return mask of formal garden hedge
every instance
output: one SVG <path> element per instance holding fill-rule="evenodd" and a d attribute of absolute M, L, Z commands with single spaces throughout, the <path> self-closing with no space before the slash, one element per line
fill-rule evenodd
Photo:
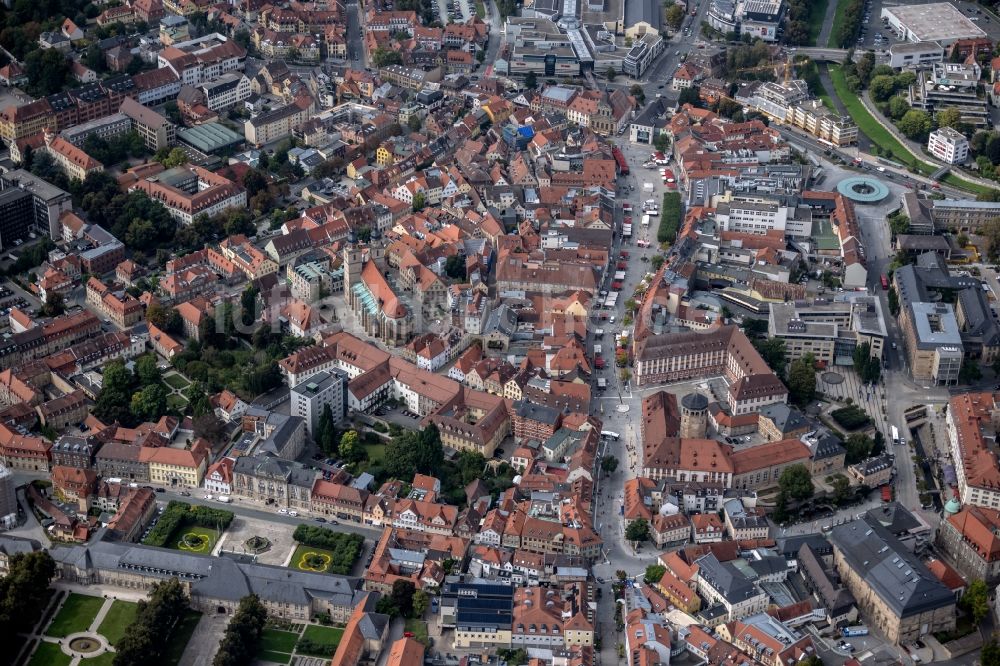
<path fill-rule="evenodd" d="M 324 549 L 333 557 L 329 565 L 327 571 L 331 573 L 348 574 L 361 553 L 365 537 L 352 533 L 335 532 L 329 529 L 311 525 L 301 524 L 293 532 L 293 539 L 303 545 Z"/>
<path fill-rule="evenodd" d="M 160 516 L 157 523 L 143 542 L 147 545 L 162 547 L 166 546 L 178 529 L 193 526 L 223 530 L 231 524 L 234 514 L 230 511 L 176 501 L 171 501 Z"/>
<path fill-rule="evenodd" d="M 861 427 L 866 426 L 871 423 L 871 419 L 866 412 L 856 405 L 851 405 L 831 411 L 831 415 L 836 422 L 842 427 L 848 430 L 854 430 Z"/>

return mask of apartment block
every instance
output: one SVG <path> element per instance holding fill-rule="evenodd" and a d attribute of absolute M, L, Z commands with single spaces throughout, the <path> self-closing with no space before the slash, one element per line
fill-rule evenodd
<path fill-rule="evenodd" d="M 344 421 L 347 405 L 347 386 L 346 375 L 341 371 L 333 370 L 329 372 L 319 372 L 290 389 L 291 408 L 290 414 L 301 417 L 305 422 L 307 433 L 314 437 L 321 416 L 326 406 L 330 406 L 334 423 L 339 426 Z"/>
<path fill-rule="evenodd" d="M 930 133 L 928 141 L 928 151 L 937 158 L 949 164 L 960 164 L 965 162 L 969 155 L 969 144 L 965 136 L 950 127 L 943 127 Z"/>

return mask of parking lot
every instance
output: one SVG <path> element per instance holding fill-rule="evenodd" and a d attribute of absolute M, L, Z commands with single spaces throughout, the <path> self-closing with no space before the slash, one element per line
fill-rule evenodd
<path fill-rule="evenodd" d="M 442 24 L 446 25 L 450 22 L 462 23 L 469 19 L 472 14 L 469 0 L 437 0 L 438 12 L 440 16 Z"/>
<path fill-rule="evenodd" d="M 930 4 L 942 0 L 908 0 L 904 3 L 894 0 L 869 0 L 866 4 L 866 15 L 869 21 L 862 23 L 862 36 L 856 44 L 860 47 L 871 48 L 877 51 L 888 50 L 890 45 L 901 42 L 882 21 L 881 16 L 882 8 L 897 6 L 901 4 L 910 5 Z M 1000 22 L 981 6 L 973 2 L 951 0 L 951 3 L 967 16 L 994 41 L 1000 39 Z"/>

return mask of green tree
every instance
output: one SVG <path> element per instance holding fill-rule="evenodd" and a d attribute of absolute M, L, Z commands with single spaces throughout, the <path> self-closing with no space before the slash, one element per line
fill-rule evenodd
<path fill-rule="evenodd" d="M 665 17 L 668 24 L 672 29 L 677 30 L 683 22 L 685 13 L 683 7 L 677 4 L 673 4 L 667 8 Z"/>
<path fill-rule="evenodd" d="M 61 293 L 55 292 L 48 293 L 44 304 L 39 311 L 40 314 L 47 317 L 54 317 L 65 313 L 65 298 Z"/>
<path fill-rule="evenodd" d="M 959 382 L 964 384 L 973 383 L 982 379 L 982 372 L 978 363 L 974 360 L 967 360 L 962 363 L 959 375 Z"/>
<path fill-rule="evenodd" d="M 430 596 L 423 590 L 417 590 L 413 593 L 412 600 L 412 606 L 413 616 L 417 618 L 423 617 L 430 604 Z"/>
<path fill-rule="evenodd" d="M 380 68 L 392 65 L 402 65 L 402 57 L 400 52 L 392 50 L 379 46 L 372 55 L 372 61 L 375 66 Z"/>
<path fill-rule="evenodd" d="M 257 596 L 252 594 L 242 598 L 224 634 L 213 662 L 213 666 L 246 666 L 255 660 L 258 647 L 267 618 L 267 611 Z"/>
<path fill-rule="evenodd" d="M 157 421 L 166 411 L 167 405 L 166 401 L 167 395 L 166 389 L 160 384 L 147 385 L 132 395 L 130 405 L 132 413 L 142 420 Z"/>
<path fill-rule="evenodd" d="M 69 77 L 70 69 L 69 59 L 58 49 L 36 49 L 28 53 L 24 61 L 24 71 L 34 92 L 41 96 L 51 95 L 61 91 L 65 88 Z"/>
<path fill-rule="evenodd" d="M 653 143 L 654 147 L 657 151 L 665 153 L 670 147 L 670 139 L 668 134 L 664 132 L 659 132 L 654 137 Z"/>
<path fill-rule="evenodd" d="M 606 455 L 601 462 L 601 470 L 607 474 L 611 474 L 618 468 L 619 464 L 618 459 L 614 456 Z"/>
<path fill-rule="evenodd" d="M 638 518 L 629 524 L 625 531 L 625 538 L 630 541 L 641 542 L 648 540 L 649 536 L 649 523 L 643 518 Z"/>
<path fill-rule="evenodd" d="M 134 368 L 134 373 L 140 384 L 143 386 L 158 384 L 162 381 L 162 374 L 158 366 L 155 354 L 144 354 L 136 360 Z"/>
<path fill-rule="evenodd" d="M 630 87 L 629 92 L 636 100 L 640 107 L 645 104 L 645 92 L 642 86 L 638 84 L 634 84 Z"/>
<path fill-rule="evenodd" d="M 982 647 L 980 659 L 981 666 L 1000 666 L 1000 645 L 995 638 L 992 638 Z"/>
<path fill-rule="evenodd" d="M 464 280 L 467 278 L 466 271 L 466 257 L 462 254 L 455 254 L 446 259 L 444 270 L 446 275 L 451 278 L 457 280 Z"/>
<path fill-rule="evenodd" d="M 423 125 L 422 119 L 416 114 L 412 114 L 408 117 L 407 124 L 411 132 L 419 132 Z"/>
<path fill-rule="evenodd" d="M 869 91 L 873 99 L 877 102 L 884 102 L 890 99 L 895 94 L 896 88 L 896 83 L 893 76 L 879 75 L 872 78 L 869 87 Z"/>
<path fill-rule="evenodd" d="M 608 66 L 605 76 L 608 81 L 614 81 L 618 74 L 617 70 L 613 67 Z"/>
<path fill-rule="evenodd" d="M 106 423 L 118 422 L 128 426 L 134 423 L 134 417 L 130 410 L 130 398 L 132 394 L 133 376 L 119 359 L 105 366 L 102 376 L 102 387 L 94 408 L 93 414 Z"/>
<path fill-rule="evenodd" d="M 349 462 L 357 462 L 364 459 L 365 455 L 365 450 L 356 431 L 350 430 L 343 434 L 339 442 L 339 455 L 345 460 Z"/>
<path fill-rule="evenodd" d="M 644 582 L 648 585 L 655 585 L 661 580 L 666 572 L 666 567 L 659 564 L 651 564 L 646 567 L 644 578 Z"/>
<path fill-rule="evenodd" d="M 807 468 L 801 464 L 796 464 L 785 468 L 779 478 L 779 489 L 783 493 L 790 499 L 800 501 L 808 499 L 814 494 L 814 488 L 810 474 Z"/>
<path fill-rule="evenodd" d="M 11 556 L 6 575 L 0 577 L 0 635 L 11 637 L 23 632 L 28 632 L 39 619 L 49 599 L 49 584 L 55 574 L 55 563 L 47 551 L 41 550 L 28 553 L 17 553 Z"/>
<path fill-rule="evenodd" d="M 806 355 L 792 362 L 789 369 L 788 385 L 790 394 L 795 404 L 804 405 L 812 401 L 815 395 L 816 386 L 815 359 L 811 353 Z"/>
<path fill-rule="evenodd" d="M 533 90 L 537 88 L 537 77 L 535 72 L 531 71 L 526 75 L 525 80 L 525 87 L 530 90 Z"/>
<path fill-rule="evenodd" d="M 185 391 L 185 397 L 188 401 L 190 414 L 196 418 L 204 416 L 208 414 L 214 414 L 214 411 L 209 400 L 208 394 L 203 383 L 199 381 L 194 381 Z"/>
<path fill-rule="evenodd" d="M 974 623 L 978 626 L 989 612 L 990 607 L 988 598 L 989 590 L 984 580 L 976 579 L 971 581 L 960 602 L 961 607 L 971 615 Z"/>
<path fill-rule="evenodd" d="M 338 452 L 337 432 L 332 412 L 331 405 L 325 404 L 317 424 L 316 431 L 313 433 L 315 442 L 323 453 L 328 456 L 336 456 Z"/>
<path fill-rule="evenodd" d="M 948 107 L 935 113 L 935 118 L 939 127 L 946 127 L 957 128 L 962 122 L 961 111 L 955 107 Z"/>
<path fill-rule="evenodd" d="M 183 165 L 189 162 L 187 153 L 183 149 L 178 147 L 171 150 L 162 162 L 163 166 L 166 168 L 171 168 Z"/>
<path fill-rule="evenodd" d="M 833 490 L 833 494 L 832 497 L 834 502 L 839 505 L 848 500 L 851 496 L 850 483 L 846 477 L 840 474 L 836 474 L 830 484 Z"/>
<path fill-rule="evenodd" d="M 127 626 L 125 633 L 116 645 L 116 651 L 113 661 L 113 666 L 145 666 L 161 662 L 177 624 L 188 608 L 189 601 L 177 577 L 154 584 L 148 599 L 140 601 L 134 621 Z"/>
<path fill-rule="evenodd" d="M 780 338 L 765 338 L 752 341 L 754 346 L 770 368 L 780 377 L 784 376 L 787 359 L 787 355 L 784 340 Z"/>
<path fill-rule="evenodd" d="M 413 599 L 415 592 L 415 586 L 413 582 L 409 580 L 396 580 L 393 584 L 390 596 L 400 615 L 404 617 L 411 617 L 413 614 Z"/>
<path fill-rule="evenodd" d="M 682 89 L 679 95 L 678 101 L 678 105 L 682 106 L 686 104 L 697 106 L 700 100 L 699 87 L 697 86 L 690 86 L 692 87 Z"/>
<path fill-rule="evenodd" d="M 900 120 L 911 108 L 906 98 L 901 95 L 894 95 L 889 100 L 888 108 L 890 117 L 895 120 Z"/>
<path fill-rule="evenodd" d="M 425 208 L 426 204 L 426 195 L 422 191 L 416 193 L 413 198 L 412 207 L 413 212 L 419 212 Z"/>
<path fill-rule="evenodd" d="M 908 138 L 915 140 L 923 140 L 930 131 L 932 124 L 930 116 L 927 112 L 916 109 L 910 109 L 899 121 L 898 126 L 901 132 Z"/>
<path fill-rule="evenodd" d="M 866 459 L 870 456 L 874 446 L 873 440 L 863 433 L 856 433 L 849 436 L 845 443 L 846 455 L 846 464 L 854 464 Z"/>

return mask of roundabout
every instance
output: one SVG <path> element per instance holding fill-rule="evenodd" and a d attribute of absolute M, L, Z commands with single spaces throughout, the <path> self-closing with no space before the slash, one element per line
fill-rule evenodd
<path fill-rule="evenodd" d="M 889 195 L 889 188 L 876 178 L 869 176 L 854 176 L 840 181 L 837 185 L 837 191 L 855 203 L 866 204 L 878 203 Z"/>

